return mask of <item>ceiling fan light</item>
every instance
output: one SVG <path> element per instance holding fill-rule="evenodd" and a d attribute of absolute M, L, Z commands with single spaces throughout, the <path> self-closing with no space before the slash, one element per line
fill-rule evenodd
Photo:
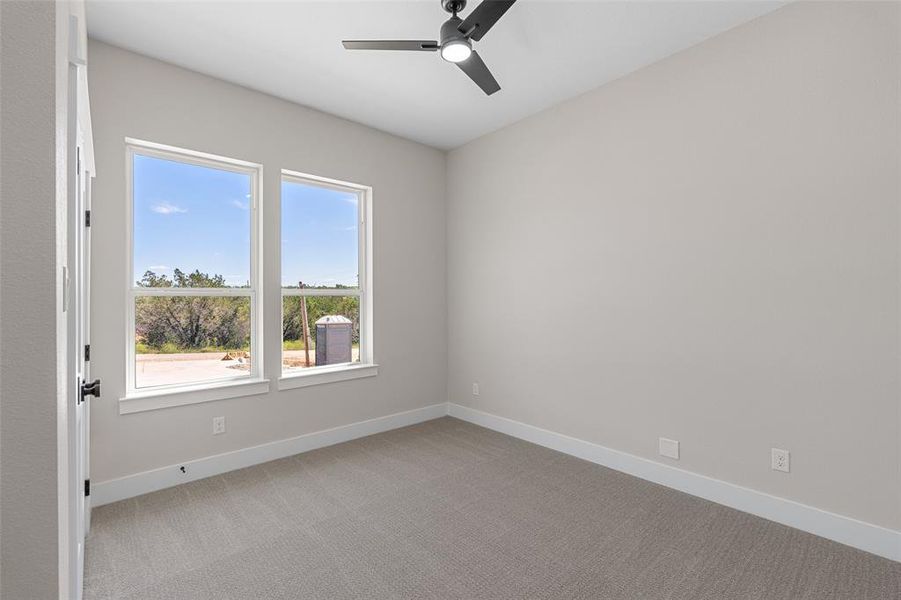
<path fill-rule="evenodd" d="M 449 62 L 456 63 L 462 62 L 468 59 L 472 52 L 470 45 L 465 40 L 455 40 L 444 44 L 441 48 L 441 55 L 443 59 Z"/>

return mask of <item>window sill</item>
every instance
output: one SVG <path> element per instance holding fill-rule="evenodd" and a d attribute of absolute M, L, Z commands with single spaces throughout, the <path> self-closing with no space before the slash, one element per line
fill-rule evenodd
<path fill-rule="evenodd" d="M 282 376 L 278 381 L 278 390 L 284 390 L 362 378 L 376 376 L 378 372 L 378 364 L 344 365 L 332 368 L 326 367 L 314 369 L 309 372 Z"/>
<path fill-rule="evenodd" d="M 269 379 L 255 379 L 254 380 L 232 381 L 179 387 L 165 390 L 157 390 L 134 393 L 119 400 L 119 414 L 126 414 L 160 409 L 205 402 L 268 393 L 270 389 Z"/>

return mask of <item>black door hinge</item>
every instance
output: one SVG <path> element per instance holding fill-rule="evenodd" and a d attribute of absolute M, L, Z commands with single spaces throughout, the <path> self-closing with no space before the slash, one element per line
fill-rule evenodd
<path fill-rule="evenodd" d="M 90 359 L 90 345 L 88 344 L 84 346 L 84 361 L 89 363 Z"/>
<path fill-rule="evenodd" d="M 84 493 L 85 497 L 90 496 L 90 479 L 86 479 L 84 482 Z"/>
<path fill-rule="evenodd" d="M 86 209 L 85 214 L 85 226 L 90 228 L 91 224 L 91 211 Z"/>

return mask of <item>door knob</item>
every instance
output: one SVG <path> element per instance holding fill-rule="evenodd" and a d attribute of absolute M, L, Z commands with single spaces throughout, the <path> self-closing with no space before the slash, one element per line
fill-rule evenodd
<path fill-rule="evenodd" d="M 96 378 L 93 382 L 89 383 L 82 383 L 81 392 L 82 401 L 88 396 L 100 397 L 101 393 L 101 380 Z"/>

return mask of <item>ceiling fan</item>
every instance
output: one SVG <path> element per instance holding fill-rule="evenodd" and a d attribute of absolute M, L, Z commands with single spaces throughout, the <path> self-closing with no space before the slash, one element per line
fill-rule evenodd
<path fill-rule="evenodd" d="M 472 41 L 479 41 L 516 1 L 514 0 L 484 0 L 463 21 L 456 15 L 466 7 L 466 0 L 440 0 L 443 9 L 453 15 L 440 28 L 440 42 L 432 40 L 346 40 L 342 43 L 347 50 L 385 50 L 431 52 L 440 51 L 442 59 L 456 64 L 467 75 L 489 96 L 502 89 L 476 51 L 472 49 Z"/>

